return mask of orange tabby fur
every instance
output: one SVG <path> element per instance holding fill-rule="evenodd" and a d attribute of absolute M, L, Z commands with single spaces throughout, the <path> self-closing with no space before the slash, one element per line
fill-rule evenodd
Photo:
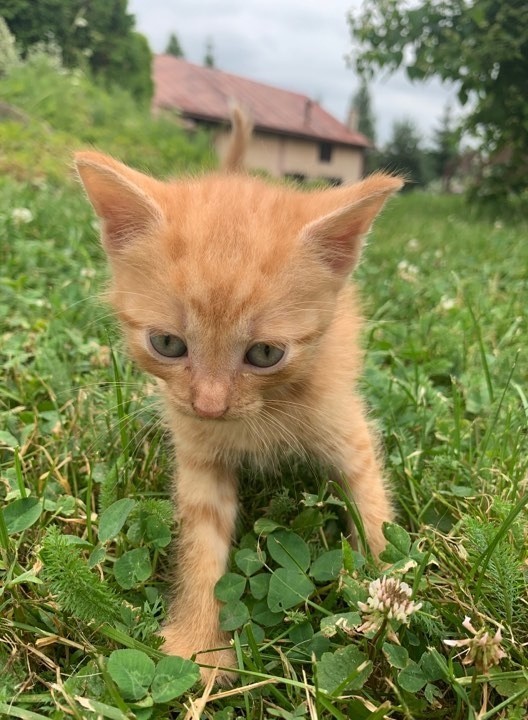
<path fill-rule="evenodd" d="M 361 364 L 358 336 L 361 326 L 355 293 L 347 278 L 359 258 L 362 240 L 386 199 L 403 185 L 400 179 L 379 173 L 353 186 L 321 191 L 303 192 L 241 175 L 222 173 L 164 183 L 133 170 L 98 152 L 77 153 L 77 168 L 92 203 L 102 222 L 102 239 L 112 270 L 111 301 L 122 323 L 132 355 L 144 369 L 159 378 L 177 456 L 174 496 L 180 525 L 175 594 L 164 630 L 165 651 L 228 669 L 236 664 L 227 634 L 220 630 L 213 587 L 225 569 L 237 513 L 236 469 L 243 457 L 267 467 L 285 452 L 313 456 L 335 468 L 360 511 L 370 547 L 376 555 L 383 548 L 382 523 L 393 516 L 378 457 L 375 435 L 366 419 L 365 407 L 354 388 Z M 245 352 L 257 341 L 287 349 L 286 359 L 264 373 L 247 364 Z M 185 339 L 189 355 L 174 360 L 158 356 L 149 343 L 149 330 Z"/>

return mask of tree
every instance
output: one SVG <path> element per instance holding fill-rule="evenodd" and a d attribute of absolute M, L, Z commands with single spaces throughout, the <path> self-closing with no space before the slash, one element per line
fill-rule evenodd
<path fill-rule="evenodd" d="M 127 0 L 37 0 L 2 0 L 2 14 L 10 30 L 14 35 L 23 53 L 31 46 L 39 42 L 52 39 L 60 46 L 65 66 L 88 66 L 93 73 L 107 83 L 115 82 L 129 89 L 139 101 L 148 101 L 152 93 L 152 81 L 150 75 L 151 53 L 146 39 L 134 31 L 135 17 L 127 11 Z"/>
<path fill-rule="evenodd" d="M 451 106 L 448 104 L 445 108 L 440 127 L 434 131 L 434 146 L 431 152 L 434 168 L 435 176 L 442 180 L 442 188 L 444 192 L 451 192 L 451 181 L 456 170 L 459 156 L 459 140 L 460 134 L 457 128 L 454 127 L 452 116 Z"/>
<path fill-rule="evenodd" d="M 147 40 L 145 36 L 134 31 L 129 36 L 127 42 L 121 43 L 114 48 L 109 62 L 101 71 L 108 85 L 124 85 L 134 98 L 140 102 L 146 104 L 150 101 L 153 93 L 152 66 L 152 54 Z M 123 83 L 123 76 L 127 77 Z"/>
<path fill-rule="evenodd" d="M 184 57 L 184 53 L 177 37 L 174 33 L 171 33 L 164 53 L 172 55 L 175 57 Z"/>
<path fill-rule="evenodd" d="M 425 154 L 421 146 L 421 138 L 414 122 L 409 119 L 403 119 L 394 122 L 392 129 L 392 134 L 391 138 L 385 147 L 378 155 L 376 159 L 379 166 L 404 175 L 408 182 L 407 188 L 411 190 L 413 186 L 426 184 L 429 178 L 427 176 Z"/>
<path fill-rule="evenodd" d="M 482 196 L 499 197 L 510 193 L 519 194 L 528 187 L 528 63 L 528 4 L 523 0 L 441 0 L 423 0 L 410 4 L 395 0 L 369 0 L 358 14 L 350 14 L 349 21 L 356 48 L 353 54 L 357 70 L 368 78 L 379 68 L 388 68 L 391 72 L 404 65 L 410 80 L 422 80 L 434 75 L 456 84 L 460 102 L 471 108 L 468 112 L 465 127 L 478 138 L 490 161 L 491 171 L 482 176 L 479 190 Z"/>
<path fill-rule="evenodd" d="M 354 96 L 352 100 L 351 106 L 357 117 L 357 130 L 363 134 L 374 143 L 376 138 L 375 124 L 370 93 L 368 86 L 365 80 L 363 79 L 357 92 Z"/>
<path fill-rule="evenodd" d="M 376 137 L 375 124 L 370 93 L 366 81 L 363 79 L 357 92 L 352 99 L 350 112 L 355 118 L 356 129 L 367 137 L 373 145 L 365 150 L 364 165 L 364 173 L 368 174 L 379 166 L 378 157 L 378 153 L 375 147 L 375 141 Z"/>
<path fill-rule="evenodd" d="M 214 68 L 215 66 L 215 62 L 213 52 L 213 42 L 211 38 L 208 38 L 206 42 L 206 49 L 203 63 L 205 67 Z"/>

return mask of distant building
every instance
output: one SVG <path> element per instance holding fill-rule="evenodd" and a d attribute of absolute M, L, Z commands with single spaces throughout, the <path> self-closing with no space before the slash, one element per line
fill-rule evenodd
<path fill-rule="evenodd" d="M 364 153 L 371 143 L 365 136 L 341 123 L 328 113 L 316 102 L 304 95 L 270 86 L 212 68 L 202 67 L 170 55 L 159 55 L 154 58 L 154 91 L 153 108 L 157 111 L 167 110 L 177 111 L 184 121 L 193 125 L 204 125 L 218 130 L 214 133 L 216 150 L 221 158 L 225 151 L 229 130 L 229 107 L 234 100 L 250 112 L 254 125 L 254 131 L 246 162 L 248 169 L 263 170 L 276 177 L 292 177 L 300 180 L 325 179 L 332 183 L 354 182 L 362 176 L 364 167 Z"/>

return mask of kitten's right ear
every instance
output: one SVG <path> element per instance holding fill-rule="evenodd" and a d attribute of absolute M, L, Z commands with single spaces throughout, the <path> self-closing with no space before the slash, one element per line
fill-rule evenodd
<path fill-rule="evenodd" d="M 103 154 L 95 152 L 80 152 L 75 154 L 76 167 L 89 199 L 102 222 L 102 240 L 106 250 L 110 252 L 123 248 L 130 239 L 149 232 L 163 221 L 163 212 L 147 191 L 147 186 L 157 182 Z"/>

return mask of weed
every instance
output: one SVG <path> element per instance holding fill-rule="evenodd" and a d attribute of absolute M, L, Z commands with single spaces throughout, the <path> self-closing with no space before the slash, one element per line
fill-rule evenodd
<path fill-rule="evenodd" d="M 1 322 L 0 450 L 2 511 L 0 515 L 0 716 L 23 718 L 264 718 L 510 718 L 525 718 L 528 697 L 527 522 L 526 304 L 528 255 L 525 226 L 497 226 L 470 217 L 460 199 L 414 194 L 396 200 L 378 223 L 357 278 L 367 303 L 367 365 L 363 386 L 383 435 L 387 469 L 398 510 L 398 525 L 387 525 L 383 572 L 341 539 L 339 520 L 343 499 L 317 468 L 282 467 L 279 479 L 245 474 L 242 489 L 244 509 L 229 571 L 217 586 L 223 628 L 233 632 L 241 683 L 229 691 L 200 690 L 195 663 L 164 657 L 157 633 L 165 611 L 166 569 L 174 527 L 168 494 L 172 463 L 149 380 L 132 368 L 121 351 L 115 325 L 97 298 L 105 282 L 90 211 L 80 194 L 67 186 L 35 188 L 4 178 L 0 181 Z"/>

